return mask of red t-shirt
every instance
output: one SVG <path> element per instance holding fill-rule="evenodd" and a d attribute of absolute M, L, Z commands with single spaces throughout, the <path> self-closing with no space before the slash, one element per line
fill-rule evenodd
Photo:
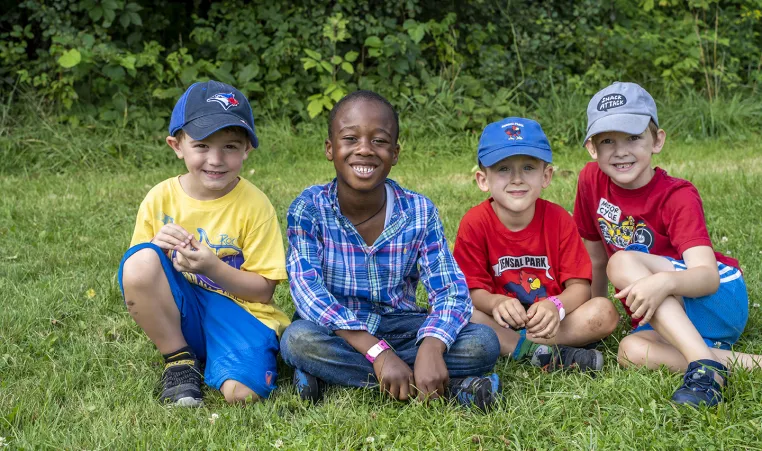
<path fill-rule="evenodd" d="M 581 171 L 578 182 L 574 213 L 574 217 L 580 236 L 591 241 L 603 241 L 608 257 L 631 244 L 639 244 L 651 254 L 682 260 L 682 255 L 687 249 L 698 246 L 712 246 L 706 225 L 701 199 L 696 188 L 688 181 L 670 176 L 661 168 L 655 168 L 655 175 L 648 184 L 638 189 L 628 190 L 614 184 L 595 162 L 590 162 Z M 738 261 L 715 251 L 717 261 L 739 269 Z M 633 319 L 633 326 L 638 324 Z M 632 314 L 626 306 L 627 313 Z"/>
<path fill-rule="evenodd" d="M 575 278 L 592 280 L 592 264 L 574 223 L 568 212 L 558 205 L 541 199 L 536 201 L 534 218 L 524 230 L 513 232 L 504 226 L 493 209 L 491 198 L 469 210 L 461 221 L 455 243 L 454 256 L 458 264 L 466 276 L 469 289 L 483 289 L 495 294 L 501 294 L 517 298 L 526 307 L 551 295 L 559 295 L 564 289 L 564 281 Z"/>

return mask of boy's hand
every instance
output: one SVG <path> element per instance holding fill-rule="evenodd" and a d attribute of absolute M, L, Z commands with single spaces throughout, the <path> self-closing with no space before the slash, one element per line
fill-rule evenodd
<path fill-rule="evenodd" d="M 670 293 L 669 277 L 668 273 L 657 273 L 650 276 L 640 279 L 621 290 L 615 297 L 621 300 L 626 298 L 625 303 L 632 313 L 632 317 L 640 320 L 639 327 L 648 323 L 659 306 Z"/>
<path fill-rule="evenodd" d="M 151 241 L 151 243 L 155 244 L 162 249 L 166 251 L 172 251 L 176 246 L 187 247 L 193 237 L 193 235 L 188 232 L 182 227 L 173 223 L 168 223 L 163 226 Z"/>
<path fill-rule="evenodd" d="M 495 295 L 498 299 L 496 306 L 492 309 L 492 316 L 499 325 L 506 328 L 521 329 L 527 326 L 529 319 L 527 312 L 519 300 L 515 298 L 511 298 L 501 295 Z"/>
<path fill-rule="evenodd" d="M 174 249 L 176 252 L 173 259 L 173 265 L 175 269 L 181 272 L 186 272 L 202 274 L 207 274 L 214 264 L 220 262 L 219 258 L 215 254 L 212 250 L 198 242 L 192 235 L 188 246 L 175 246 Z"/>
<path fill-rule="evenodd" d="M 414 381 L 413 372 L 407 364 L 395 354 L 393 350 L 389 349 L 383 351 L 373 363 L 374 371 L 379 383 L 381 391 L 387 393 L 397 400 L 406 400 L 413 395 L 414 387 Z"/>
<path fill-rule="evenodd" d="M 446 349 L 445 343 L 434 337 L 426 337 L 419 347 L 414 366 L 414 370 L 415 386 L 418 391 L 418 396 L 420 400 L 435 399 L 445 395 L 449 382 L 449 373 L 443 358 L 443 354 Z"/>
<path fill-rule="evenodd" d="M 530 318 L 526 326 L 527 330 L 527 336 L 530 338 L 540 338 L 551 339 L 557 334 L 560 323 L 560 314 L 555 304 L 548 299 L 532 304 L 527 311 L 527 316 Z"/>

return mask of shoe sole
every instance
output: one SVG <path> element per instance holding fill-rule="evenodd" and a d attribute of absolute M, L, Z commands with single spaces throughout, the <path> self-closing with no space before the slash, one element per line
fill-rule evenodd
<path fill-rule="evenodd" d="M 183 407 L 199 407 L 203 406 L 203 400 L 201 399 L 190 397 L 185 397 L 177 400 L 170 406 Z"/>

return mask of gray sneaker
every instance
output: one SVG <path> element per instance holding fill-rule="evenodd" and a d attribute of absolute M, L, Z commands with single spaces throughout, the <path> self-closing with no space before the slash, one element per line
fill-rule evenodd
<path fill-rule="evenodd" d="M 601 352 L 595 349 L 585 349 L 566 346 L 555 346 L 541 345 L 536 349 L 531 358 L 531 364 L 541 368 L 546 371 L 567 370 L 576 369 L 582 372 L 591 371 L 598 371 L 602 369 L 603 365 L 603 356 Z"/>

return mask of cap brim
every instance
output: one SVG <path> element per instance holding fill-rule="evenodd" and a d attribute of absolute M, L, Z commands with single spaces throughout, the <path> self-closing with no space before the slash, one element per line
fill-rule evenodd
<path fill-rule="evenodd" d="M 203 116 L 195 119 L 187 123 L 181 127 L 193 140 L 202 140 L 214 133 L 224 128 L 231 127 L 242 127 L 247 133 L 254 148 L 258 148 L 258 140 L 254 131 L 236 115 L 221 113 Z"/>
<path fill-rule="evenodd" d="M 521 155 L 531 156 L 547 163 L 552 163 L 552 153 L 550 150 L 527 146 L 519 146 L 513 145 L 499 148 L 491 151 L 479 157 L 479 162 L 486 167 L 490 167 L 504 159 L 512 156 Z"/>
<path fill-rule="evenodd" d="M 647 128 L 651 119 L 651 115 L 629 114 L 613 114 L 601 118 L 589 126 L 583 145 L 594 135 L 605 132 L 619 132 L 631 134 L 640 134 Z"/>

